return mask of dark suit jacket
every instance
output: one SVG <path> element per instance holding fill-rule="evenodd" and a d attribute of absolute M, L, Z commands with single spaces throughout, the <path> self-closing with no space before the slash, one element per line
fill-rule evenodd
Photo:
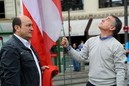
<path fill-rule="evenodd" d="M 0 52 L 0 74 L 1 82 L 1 86 L 39 86 L 39 74 L 35 61 L 31 52 L 31 50 L 24 46 L 22 42 L 17 38 L 13 35 L 11 39 L 4 44 Z"/>

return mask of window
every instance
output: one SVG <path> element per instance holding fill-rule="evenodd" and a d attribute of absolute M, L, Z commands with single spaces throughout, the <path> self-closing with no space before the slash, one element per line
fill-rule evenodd
<path fill-rule="evenodd" d="M 74 11 L 75 10 L 83 10 L 83 4 L 84 0 L 61 0 L 62 7 L 62 11 L 68 11 L 69 9 Z"/>
<path fill-rule="evenodd" d="M 112 7 L 124 6 L 124 0 L 99 0 L 99 8 L 103 8 Z M 128 3 L 127 4 L 129 5 L 129 0 L 127 0 Z"/>
<path fill-rule="evenodd" d="M 0 0 L 0 18 L 5 18 L 5 12 L 4 5 L 4 1 L 2 0 Z"/>

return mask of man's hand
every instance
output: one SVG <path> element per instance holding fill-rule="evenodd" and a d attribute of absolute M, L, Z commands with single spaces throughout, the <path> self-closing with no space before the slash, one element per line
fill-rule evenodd
<path fill-rule="evenodd" d="M 41 68 L 44 72 L 45 69 L 49 69 L 49 67 L 47 66 L 42 66 Z"/>
<path fill-rule="evenodd" d="M 69 46 L 69 43 L 67 38 L 65 37 L 63 37 L 61 43 L 62 46 L 65 47 L 65 48 Z"/>
<path fill-rule="evenodd" d="M 125 50 L 126 53 L 129 54 L 129 50 Z"/>

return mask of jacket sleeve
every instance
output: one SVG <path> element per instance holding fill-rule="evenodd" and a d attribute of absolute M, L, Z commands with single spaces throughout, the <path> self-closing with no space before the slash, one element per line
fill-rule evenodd
<path fill-rule="evenodd" d="M 0 73 L 1 79 L 1 85 L 4 86 L 20 86 L 20 62 L 19 55 L 16 49 L 16 48 L 9 46 L 5 46 L 7 47 L 3 47 L 1 50 L 0 55 L 1 60 L 0 61 L 1 75 Z"/>

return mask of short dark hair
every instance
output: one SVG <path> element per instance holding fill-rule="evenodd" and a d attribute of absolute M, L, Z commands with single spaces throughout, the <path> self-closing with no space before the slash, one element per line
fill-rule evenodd
<path fill-rule="evenodd" d="M 15 17 L 12 22 L 13 32 L 14 34 L 16 32 L 15 27 L 14 29 L 15 25 L 17 25 L 21 27 L 21 19 L 19 17 Z"/>
<path fill-rule="evenodd" d="M 114 23 L 116 29 L 114 30 L 113 35 L 114 35 L 118 34 L 122 27 L 122 23 L 120 19 L 117 17 L 113 15 L 111 15 L 114 19 L 115 17 L 115 23 L 114 21 L 115 25 Z"/>

